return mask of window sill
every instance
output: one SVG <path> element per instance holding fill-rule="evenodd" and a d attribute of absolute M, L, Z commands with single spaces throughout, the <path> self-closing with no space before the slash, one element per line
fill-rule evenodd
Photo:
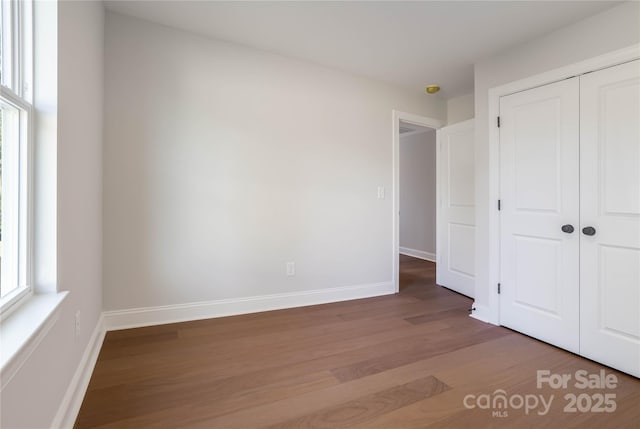
<path fill-rule="evenodd" d="M 69 292 L 61 292 L 59 293 L 35 294 L 29 298 L 0 323 L 0 336 L 2 343 L 0 350 L 0 391 L 6 386 L 30 356 L 58 319 L 60 306 Z"/>

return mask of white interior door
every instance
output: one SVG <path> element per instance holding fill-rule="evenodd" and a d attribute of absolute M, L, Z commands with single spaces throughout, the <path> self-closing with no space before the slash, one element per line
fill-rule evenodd
<path fill-rule="evenodd" d="M 583 75 L 580 82 L 581 136 L 581 240 L 580 251 L 581 295 L 580 354 L 636 376 L 640 376 L 640 61 L 629 63 Z M 582 229 L 590 227 L 595 230 L 584 233 Z"/>
<path fill-rule="evenodd" d="M 579 153 L 579 82 L 577 77 L 506 96 L 500 98 L 500 225 L 501 231 L 500 324 L 577 353 L 579 349 Z"/>
<path fill-rule="evenodd" d="M 475 296 L 475 180 L 474 121 L 470 120 L 437 130 L 438 166 L 438 183 L 437 246 L 436 283 L 470 297 Z"/>

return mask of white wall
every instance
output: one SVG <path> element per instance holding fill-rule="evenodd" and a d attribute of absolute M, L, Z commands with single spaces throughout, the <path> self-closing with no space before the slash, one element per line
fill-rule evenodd
<path fill-rule="evenodd" d="M 400 142 L 400 226 L 400 241 L 401 253 L 403 248 L 428 253 L 432 259 L 436 251 L 436 130 L 428 130 L 416 134 L 400 135 Z"/>
<path fill-rule="evenodd" d="M 496 209 L 496 201 L 491 201 L 489 195 L 489 126 L 494 124 L 495 118 L 488 118 L 488 92 L 490 88 L 577 62 L 632 45 L 640 41 L 640 30 L 638 18 L 640 14 L 640 4 L 636 2 L 628 2 L 521 46 L 475 64 L 476 159 L 476 220 L 477 224 L 476 243 L 476 308 L 488 304 L 490 293 L 495 293 L 497 287 L 490 283 L 490 267 L 489 262 L 490 238 L 498 232 L 490 230 L 489 215 L 491 211 Z"/>
<path fill-rule="evenodd" d="M 391 290 L 392 200 L 392 109 L 442 119 L 446 116 L 445 103 L 376 82 L 308 63 L 206 38 L 108 12 L 106 24 L 105 139 L 104 164 L 104 303 L 107 310 L 155 306 L 388 282 Z M 285 261 L 296 261 L 296 277 L 285 277 Z M 377 186 L 387 188 L 387 199 L 377 200 Z"/>
<path fill-rule="evenodd" d="M 475 114 L 474 93 L 464 95 L 447 99 L 447 124 L 449 125 L 474 118 Z"/>
<path fill-rule="evenodd" d="M 100 2 L 58 2 L 58 43 L 59 63 L 58 70 L 57 179 L 58 185 L 57 212 L 57 276 L 58 290 L 69 290 L 69 295 L 62 305 L 59 319 L 20 370 L 2 391 L 2 414 L 0 424 L 3 428 L 46 428 L 50 427 L 101 313 L 102 306 L 101 285 L 101 261 L 102 257 L 101 216 L 102 173 L 101 164 L 102 142 L 103 68 L 103 34 L 104 12 Z M 75 338 L 74 324 L 75 312 L 81 311 L 81 330 L 79 338 Z M 35 8 L 53 5 L 37 3 Z"/>

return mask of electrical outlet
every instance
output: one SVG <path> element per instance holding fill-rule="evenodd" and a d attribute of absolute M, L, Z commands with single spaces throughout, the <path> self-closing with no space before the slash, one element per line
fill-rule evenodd
<path fill-rule="evenodd" d="M 377 198 L 382 200 L 385 199 L 385 189 L 383 186 L 379 186 L 377 189 Z"/>
<path fill-rule="evenodd" d="M 291 261 L 286 263 L 286 275 L 289 276 L 295 276 L 295 262 Z"/>
<path fill-rule="evenodd" d="M 80 311 L 78 310 L 75 315 L 75 336 L 77 339 L 80 335 L 80 331 L 81 327 L 80 322 Z"/>

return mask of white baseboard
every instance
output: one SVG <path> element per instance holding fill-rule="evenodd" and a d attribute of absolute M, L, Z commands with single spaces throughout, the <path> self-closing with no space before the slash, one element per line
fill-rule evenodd
<path fill-rule="evenodd" d="M 163 324 L 260 312 L 328 303 L 391 294 L 396 293 L 392 282 L 379 283 L 324 289 L 230 299 L 151 307 L 137 308 L 104 312 L 106 331 Z"/>
<path fill-rule="evenodd" d="M 436 254 L 419 250 L 403 247 L 399 247 L 399 253 L 404 255 L 413 257 L 433 262 L 436 262 Z"/>
<path fill-rule="evenodd" d="M 83 355 L 64 396 L 52 423 L 51 427 L 58 429 L 72 429 L 80 409 L 83 400 L 100 351 L 105 337 L 104 317 L 102 314 L 98 321 Z"/>
<path fill-rule="evenodd" d="M 487 306 L 479 305 L 474 302 L 471 307 L 476 309 L 470 314 L 470 317 L 474 318 L 483 322 L 492 324 L 497 325 L 497 323 L 494 323 L 492 320 L 491 314 Z"/>

